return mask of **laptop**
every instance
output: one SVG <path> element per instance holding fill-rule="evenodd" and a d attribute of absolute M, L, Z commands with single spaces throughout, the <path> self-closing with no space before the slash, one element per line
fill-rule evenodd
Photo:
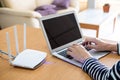
<path fill-rule="evenodd" d="M 70 11 L 68 12 L 59 14 L 55 14 L 42 17 L 39 21 L 40 21 L 41 27 L 45 37 L 47 43 L 50 51 L 52 55 L 65 61 L 75 65 L 79 67 L 81 67 L 81 63 L 72 58 L 71 56 L 67 55 L 66 50 L 67 52 L 67 48 L 73 44 L 77 44 L 82 42 L 83 40 L 83 35 L 81 30 L 80 25 L 77 18 L 76 13 L 74 11 Z M 90 50 L 91 55 L 97 59 L 98 59 L 106 55 L 109 52 L 98 52 L 94 50 Z"/>

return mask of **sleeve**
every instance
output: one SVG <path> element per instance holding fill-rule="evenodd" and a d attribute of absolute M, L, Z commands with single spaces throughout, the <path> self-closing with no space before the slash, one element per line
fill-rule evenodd
<path fill-rule="evenodd" d="M 100 63 L 97 59 L 91 58 L 89 59 L 87 59 L 84 63 L 82 67 L 83 70 L 89 75 L 90 75 L 91 78 L 95 80 L 120 80 L 120 61 L 118 62 L 116 63 L 118 64 L 116 64 L 110 69 L 104 65 Z"/>

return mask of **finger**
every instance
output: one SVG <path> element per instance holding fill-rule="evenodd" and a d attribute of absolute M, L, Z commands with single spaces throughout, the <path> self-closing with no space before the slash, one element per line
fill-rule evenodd
<path fill-rule="evenodd" d="M 72 46 L 67 49 L 67 50 L 71 52 L 73 51 L 74 47 L 75 46 Z"/>
<path fill-rule="evenodd" d="M 96 38 L 90 37 L 89 37 L 85 39 L 84 42 L 96 42 Z"/>
<path fill-rule="evenodd" d="M 87 46 L 89 42 L 85 42 L 81 44 L 83 45 L 82 46 L 86 47 L 86 44 Z"/>
<path fill-rule="evenodd" d="M 96 49 L 96 45 L 86 45 L 87 48 L 92 49 Z"/>
<path fill-rule="evenodd" d="M 93 43 L 91 41 L 86 41 L 88 42 L 83 42 L 82 44 L 83 46 Z"/>
<path fill-rule="evenodd" d="M 67 54 L 71 56 L 72 56 L 72 52 L 71 51 L 67 51 Z"/>
<path fill-rule="evenodd" d="M 73 46 L 78 46 L 80 44 L 73 44 Z"/>
<path fill-rule="evenodd" d="M 70 47 L 66 50 L 72 52 L 71 48 Z"/>

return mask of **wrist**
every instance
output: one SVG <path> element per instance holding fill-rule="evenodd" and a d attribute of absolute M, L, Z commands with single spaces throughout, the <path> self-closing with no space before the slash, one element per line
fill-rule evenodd
<path fill-rule="evenodd" d="M 113 43 L 115 44 L 107 44 L 106 47 L 107 49 L 105 50 L 110 51 L 117 51 L 117 43 Z"/>
<path fill-rule="evenodd" d="M 84 62 L 88 59 L 93 57 L 89 54 L 91 53 L 86 53 L 88 54 L 84 55 L 83 59 L 81 61 L 82 64 L 84 64 Z"/>
<path fill-rule="evenodd" d="M 88 62 L 91 60 L 95 60 L 93 59 L 98 60 L 92 57 L 90 57 L 86 59 L 82 65 L 83 68 L 87 63 Z"/>

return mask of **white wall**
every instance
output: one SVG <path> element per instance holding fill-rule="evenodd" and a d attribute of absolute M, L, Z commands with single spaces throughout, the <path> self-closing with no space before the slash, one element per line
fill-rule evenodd
<path fill-rule="evenodd" d="M 95 8 L 96 6 L 96 0 L 88 0 L 87 4 L 88 2 L 88 6 L 86 7 L 91 8 Z"/>

